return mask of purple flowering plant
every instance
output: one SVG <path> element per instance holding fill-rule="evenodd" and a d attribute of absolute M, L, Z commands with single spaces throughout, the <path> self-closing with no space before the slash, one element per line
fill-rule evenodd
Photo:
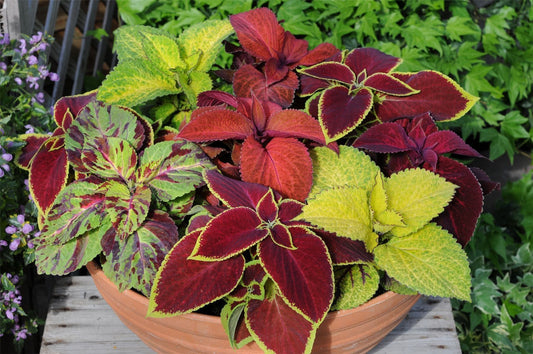
<path fill-rule="evenodd" d="M 16 153 L 21 144 L 12 138 L 26 134 L 46 134 L 50 131 L 51 115 L 45 101 L 44 85 L 49 81 L 58 81 L 58 75 L 50 71 L 45 52 L 51 44 L 51 37 L 39 33 L 33 36 L 23 36 L 19 39 L 10 39 L 8 35 L 0 36 L 0 340 L 12 340 L 14 350 L 21 350 L 25 339 L 37 331 L 39 320 L 31 313 L 31 309 L 25 309 L 22 305 L 22 290 L 25 285 L 25 275 L 34 272 L 34 254 L 33 239 L 39 235 L 37 224 L 37 211 L 29 193 L 26 174 L 14 165 Z"/>

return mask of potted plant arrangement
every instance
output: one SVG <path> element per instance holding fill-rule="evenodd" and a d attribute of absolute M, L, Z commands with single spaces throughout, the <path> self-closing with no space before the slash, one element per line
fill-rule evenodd
<path fill-rule="evenodd" d="M 483 157 L 453 132 L 438 129 L 437 122 L 461 118 L 477 101 L 447 76 L 431 70 L 414 73 L 395 72 L 401 60 L 371 48 L 340 50 L 326 43 L 310 50 L 307 43 L 284 30 L 270 10 L 261 8 L 231 16 L 229 21 L 208 21 L 192 27 L 176 38 L 159 29 L 127 25 L 116 31 L 115 48 L 120 61 L 96 92 L 59 99 L 53 110 L 57 128 L 52 135 L 27 134 L 20 138 L 27 143 L 16 158 L 20 166 L 29 170 L 30 190 L 40 212 L 41 235 L 35 241 L 36 264 L 42 273 L 66 275 L 90 262 L 90 270 L 113 281 L 119 291 L 145 297 L 148 318 L 186 317 L 195 310 L 218 315 L 233 347 L 252 347 L 271 352 L 310 352 L 328 313 L 351 309 L 394 292 L 412 305 L 420 294 L 470 300 L 470 272 L 463 246 L 469 241 L 482 209 L 483 195 L 496 187 L 482 171 L 470 168 L 450 156 Z M 211 71 L 224 41 L 233 61 L 226 68 Z M 159 349 L 153 335 L 146 342 Z M 356 347 L 351 350 L 368 350 L 368 346 Z M 228 38 L 234 31 L 237 41 Z"/>

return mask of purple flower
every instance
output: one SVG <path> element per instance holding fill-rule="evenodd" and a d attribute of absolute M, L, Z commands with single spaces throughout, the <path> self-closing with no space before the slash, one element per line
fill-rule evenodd
<path fill-rule="evenodd" d="M 1 178 L 5 175 L 4 170 L 0 168 L 0 178 Z"/>
<path fill-rule="evenodd" d="M 16 333 L 15 336 L 15 340 L 19 341 L 27 338 L 27 329 L 22 329 L 22 330 Z"/>
<path fill-rule="evenodd" d="M 13 157 L 12 154 L 7 153 L 3 153 L 1 156 L 2 159 L 7 162 L 11 161 Z"/>
<path fill-rule="evenodd" d="M 20 53 L 22 55 L 23 55 L 27 53 L 26 44 L 26 43 L 25 39 L 21 39 L 19 40 L 20 46 L 19 45 Z"/>
<path fill-rule="evenodd" d="M 36 56 L 32 55 L 30 55 L 27 59 L 28 64 L 31 65 L 36 65 L 38 62 L 38 60 Z"/>
<path fill-rule="evenodd" d="M 0 41 L 0 45 L 6 45 L 10 43 L 10 40 L 9 33 L 5 33 L 1 38 Z"/>
<path fill-rule="evenodd" d="M 40 31 L 36 33 L 38 34 L 32 36 L 30 42 L 31 45 L 34 45 L 41 41 L 43 38 L 43 33 Z"/>
<path fill-rule="evenodd" d="M 19 279 L 18 275 L 14 275 L 12 278 L 12 282 L 13 284 L 17 284 L 18 283 L 20 279 Z"/>
<path fill-rule="evenodd" d="M 0 250 L 2 246 L 3 247 L 4 247 L 8 245 L 7 241 L 3 240 L 0 240 Z"/>
<path fill-rule="evenodd" d="M 33 249 L 34 248 L 34 244 L 33 241 L 28 241 L 27 243 L 27 247 L 30 249 Z"/>
<path fill-rule="evenodd" d="M 15 309 L 13 308 L 6 310 L 6 317 L 11 320 L 15 319 L 14 318 L 14 317 L 13 313 Z"/>
<path fill-rule="evenodd" d="M 17 222 L 22 225 L 25 221 L 25 215 L 23 214 L 18 214 L 17 217 Z"/>
<path fill-rule="evenodd" d="M 21 78 L 17 77 L 16 76 L 14 80 L 19 86 L 23 84 L 23 82 Z"/>
<path fill-rule="evenodd" d="M 59 81 L 59 75 L 57 73 L 51 72 L 50 72 L 48 76 L 51 81 L 55 82 Z"/>
<path fill-rule="evenodd" d="M 16 233 L 18 230 L 15 226 L 11 225 L 5 228 L 5 232 L 8 234 L 12 235 Z"/>
<path fill-rule="evenodd" d="M 24 127 L 26 128 L 26 132 L 24 133 L 29 134 L 34 133 L 34 127 L 32 125 L 28 124 L 27 123 Z M 40 94 L 42 94 L 42 92 L 40 92 L 37 96 Z M 42 103 L 41 101 L 40 103 Z"/>
<path fill-rule="evenodd" d="M 32 89 L 37 89 L 39 88 L 39 84 L 38 83 L 39 77 L 28 76 L 26 79 L 26 82 L 29 83 L 29 87 Z"/>
<path fill-rule="evenodd" d="M 7 64 L 3 62 L 0 62 L 0 70 L 6 71 L 7 69 Z"/>
<path fill-rule="evenodd" d="M 9 249 L 14 252 L 15 251 L 17 250 L 20 244 L 20 238 L 17 238 L 12 240 L 9 246 Z"/>
<path fill-rule="evenodd" d="M 33 226 L 31 224 L 27 223 L 25 223 L 22 228 L 22 232 L 26 235 L 33 231 Z"/>

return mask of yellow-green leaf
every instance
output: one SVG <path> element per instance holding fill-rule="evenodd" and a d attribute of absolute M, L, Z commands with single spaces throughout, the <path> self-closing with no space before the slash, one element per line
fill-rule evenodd
<path fill-rule="evenodd" d="M 152 65 L 158 65 L 161 69 L 168 70 L 179 68 L 185 69 L 186 67 L 185 62 L 181 59 L 179 47 L 174 39 L 164 35 L 156 35 L 145 33 L 141 33 L 143 50 Z"/>
<path fill-rule="evenodd" d="M 344 186 L 346 187 L 337 187 L 326 190 L 320 193 L 313 198 L 308 200 L 308 204 L 303 207 L 303 211 L 300 218 L 305 220 L 318 227 L 331 232 L 356 240 L 364 241 L 368 250 L 371 250 L 377 243 L 377 235 L 372 231 L 371 214 L 367 192 L 361 188 Z"/>
<path fill-rule="evenodd" d="M 452 199 L 456 186 L 430 171 L 423 169 L 408 169 L 400 172 L 389 177 L 385 183 L 385 188 L 388 199 L 388 207 L 401 215 L 402 219 L 406 226 L 401 226 L 395 227 L 390 231 L 396 236 L 402 236 L 407 235 L 421 228 L 442 212 L 444 208 Z"/>
<path fill-rule="evenodd" d="M 310 193 L 310 197 L 315 195 L 325 189 L 338 186 L 349 186 L 358 187 L 368 191 L 372 189 L 377 175 L 381 173 L 378 167 L 370 158 L 367 154 L 354 148 L 347 146 L 339 146 L 339 154 L 326 147 L 319 147 L 311 150 L 311 155 L 313 162 L 313 185 Z"/>
<path fill-rule="evenodd" d="M 150 66 L 150 63 L 137 60 L 133 61 L 126 61 L 119 64 L 115 68 L 107 77 L 102 84 L 98 92 L 98 99 L 109 104 L 115 104 L 132 107 L 140 104 L 154 98 L 166 95 L 179 93 L 181 89 L 177 87 L 177 84 L 173 76 L 169 73 L 165 73 L 158 69 Z"/>
<path fill-rule="evenodd" d="M 431 223 L 412 234 L 404 237 L 392 238 L 388 243 L 377 246 L 374 250 L 374 260 L 377 266 L 386 271 L 388 275 L 406 286 L 423 294 L 433 296 L 450 297 L 470 301 L 470 292 L 471 280 L 468 260 L 465 252 L 452 235 L 435 224 Z"/>
<path fill-rule="evenodd" d="M 222 46 L 222 41 L 234 31 L 229 20 L 208 20 L 190 27 L 180 35 L 178 41 L 181 47 L 183 56 L 188 68 L 198 71 L 207 72 L 214 63 Z"/>
<path fill-rule="evenodd" d="M 371 265 L 354 265 L 347 274 L 345 274 L 339 283 L 339 295 L 336 301 L 332 306 L 331 310 L 341 310 L 354 308 L 368 301 L 376 292 L 379 286 L 379 275 L 376 269 Z M 364 275 L 364 277 L 361 271 L 362 268 Z"/>
<path fill-rule="evenodd" d="M 385 233 L 390 231 L 393 227 L 398 226 L 405 226 L 402 219 L 401 215 L 394 211 L 389 209 L 387 209 L 378 214 L 374 214 L 374 230 L 379 233 Z"/>

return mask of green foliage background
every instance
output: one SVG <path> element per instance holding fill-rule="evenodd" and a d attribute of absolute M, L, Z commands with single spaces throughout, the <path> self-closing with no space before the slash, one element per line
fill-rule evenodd
<path fill-rule="evenodd" d="M 466 117 L 456 122 L 448 124 L 447 128 L 460 128 L 464 139 L 477 142 L 477 147 L 489 151 L 489 158 L 494 159 L 506 154 L 512 163 L 516 153 L 530 154 L 533 143 L 533 100 L 531 96 L 533 81 L 533 10 L 531 0 L 372 0 L 314 0 L 310 1 L 290 0 L 118 0 L 120 15 L 126 24 L 143 24 L 162 28 L 176 35 L 189 26 L 208 18 L 222 19 L 229 15 L 261 6 L 268 7 L 276 12 L 285 29 L 309 41 L 311 48 L 325 41 L 347 49 L 366 46 L 373 47 L 403 59 L 399 71 L 437 70 L 454 78 L 469 92 L 480 97 L 480 101 Z"/>

